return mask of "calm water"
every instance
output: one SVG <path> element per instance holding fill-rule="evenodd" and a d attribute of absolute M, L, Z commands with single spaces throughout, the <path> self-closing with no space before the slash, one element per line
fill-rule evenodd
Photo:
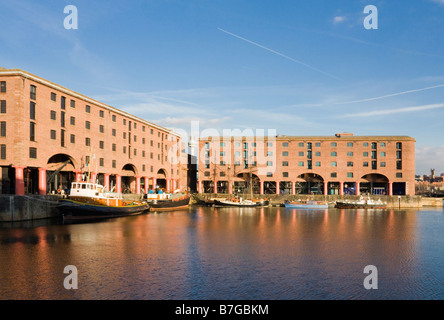
<path fill-rule="evenodd" d="M 280 208 L 216 208 L 194 207 L 188 210 L 163 213 L 154 213 L 93 223 L 63 225 L 58 222 L 42 221 L 23 224 L 0 224 L 0 299 L 273 299 L 444 299 L 444 209 L 367 211 L 363 210 L 337 210 L 305 211 Z M 78 271 L 78 290 L 68 290 L 62 285 L 66 276 L 63 272 L 66 265 L 75 265 Z M 363 283 L 365 278 L 364 269 L 367 264 L 377 266 L 378 290 L 365 290 Z"/>

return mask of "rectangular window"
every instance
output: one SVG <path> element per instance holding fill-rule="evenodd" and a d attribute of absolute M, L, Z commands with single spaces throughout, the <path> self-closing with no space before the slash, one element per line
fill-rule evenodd
<path fill-rule="evenodd" d="M 1 81 L 0 84 L 0 93 L 6 93 L 6 81 Z"/>
<path fill-rule="evenodd" d="M 396 145 L 396 149 L 401 150 L 402 148 L 402 143 L 401 142 L 397 142 Z"/>
<path fill-rule="evenodd" d="M 52 101 L 56 101 L 56 93 L 51 92 L 51 99 Z"/>
<path fill-rule="evenodd" d="M 317 167 L 321 167 L 321 162 L 317 161 L 319 162 L 315 162 L 315 166 Z"/>
<path fill-rule="evenodd" d="M 371 157 L 372 159 L 376 159 L 377 158 L 377 154 L 376 151 L 372 151 L 371 153 Z"/>
<path fill-rule="evenodd" d="M 30 105 L 30 119 L 35 120 L 35 109 L 36 111 L 35 104 L 36 106 L 35 102 L 32 102 L 31 100 Z"/>
<path fill-rule="evenodd" d="M 221 171 L 220 173 L 220 177 L 225 177 L 225 172 Z"/>
<path fill-rule="evenodd" d="M 66 97 L 62 96 L 61 97 L 61 109 L 63 109 L 63 111 L 66 107 Z"/>
<path fill-rule="evenodd" d="M 32 85 L 30 87 L 30 99 L 35 100 L 36 98 L 36 86 Z"/>
<path fill-rule="evenodd" d="M 397 170 L 402 170 L 402 161 L 401 160 L 397 160 L 396 162 L 396 166 Z"/>
<path fill-rule="evenodd" d="M 282 166 L 283 166 L 287 167 L 288 165 L 288 161 L 284 161 L 282 162 Z"/>
<path fill-rule="evenodd" d="M 71 108 L 75 108 L 75 101 L 73 100 L 71 100 L 70 103 Z"/>
<path fill-rule="evenodd" d="M 368 147 L 369 146 L 368 142 L 364 142 L 363 145 L 363 147 Z"/>
<path fill-rule="evenodd" d="M 331 152 L 331 156 L 334 157 L 338 156 L 337 155 L 337 152 Z"/>
<path fill-rule="evenodd" d="M 103 167 L 104 165 L 104 158 L 99 158 L 99 166 Z"/>
<path fill-rule="evenodd" d="M 285 178 L 289 176 L 289 173 L 287 172 L 283 172 L 283 177 L 285 177 Z"/>
<path fill-rule="evenodd" d="M 271 142 L 267 142 L 267 147 L 272 147 L 273 145 L 273 143 Z"/>
<path fill-rule="evenodd" d="M 274 154 L 270 151 L 267 151 L 266 155 L 268 156 L 272 156 Z"/>
<path fill-rule="evenodd" d="M 380 162 L 380 167 L 386 167 L 386 162 Z"/>
<path fill-rule="evenodd" d="M 337 162 L 333 161 L 332 163 L 331 161 L 331 167 L 337 167 Z"/>
<path fill-rule="evenodd" d="M 396 151 L 396 159 L 402 159 L 402 151 Z"/>
<path fill-rule="evenodd" d="M 76 135 L 72 134 L 70 136 L 70 141 L 73 145 L 75 142 L 75 136 Z"/>
<path fill-rule="evenodd" d="M 103 110 L 99 110 L 99 117 L 104 118 L 104 111 Z"/>
<path fill-rule="evenodd" d="M 321 156 L 321 152 L 315 152 L 315 156 L 319 156 L 317 157 Z"/>
<path fill-rule="evenodd" d="M 363 152 L 363 157 L 368 157 L 368 152 Z"/>
<path fill-rule="evenodd" d="M 56 131 L 54 130 L 50 130 L 50 139 L 55 140 L 56 138 Z"/>
<path fill-rule="evenodd" d="M 56 120 L 56 112 L 54 111 L 50 111 L 50 116 L 51 120 Z"/>
<path fill-rule="evenodd" d="M 225 142 L 220 142 L 220 147 L 225 147 Z"/>
<path fill-rule="evenodd" d="M 308 159 L 312 159 L 312 151 L 310 150 L 308 151 L 307 152 L 307 157 Z"/>
<path fill-rule="evenodd" d="M 112 160 L 112 168 L 116 168 L 116 160 Z"/>
<path fill-rule="evenodd" d="M 330 178 L 336 178 L 337 177 L 337 173 L 335 172 L 331 172 L 330 176 L 332 177 Z"/>
<path fill-rule="evenodd" d="M 381 142 L 380 145 L 380 147 L 386 147 L 386 143 L 385 142 Z"/>
<path fill-rule="evenodd" d="M 116 122 L 116 115 L 112 115 L 112 121 L 115 122 Z M 143 129 L 143 131 L 144 131 L 144 130 Z"/>
<path fill-rule="evenodd" d="M 71 125 L 75 125 L 75 117 L 71 116 L 70 119 L 70 123 Z"/>
<path fill-rule="evenodd" d="M 123 153 L 126 154 L 126 146 L 123 146 Z"/>
<path fill-rule="evenodd" d="M 85 127 L 86 129 L 90 129 L 90 121 L 85 121 Z"/>
<path fill-rule="evenodd" d="M 288 147 L 288 142 L 283 142 L 282 146 L 284 147 Z"/>
<path fill-rule="evenodd" d="M 353 157 L 353 152 L 347 152 L 347 156 L 349 157 Z"/>
<path fill-rule="evenodd" d="M 353 162 L 347 162 L 347 167 L 353 167 Z"/>
<path fill-rule="evenodd" d="M 100 125 L 99 128 L 100 133 L 104 133 L 104 126 L 102 125 Z"/>
<path fill-rule="evenodd" d="M 363 167 L 368 167 L 369 165 L 369 163 L 367 162 L 363 162 Z"/>
<path fill-rule="evenodd" d="M 329 145 L 331 145 L 331 147 L 337 147 L 337 143 L 335 142 L 333 142 Z"/>
<path fill-rule="evenodd" d="M 267 161 L 266 165 L 267 163 L 267 166 L 273 166 L 273 162 L 271 161 Z"/>
<path fill-rule="evenodd" d="M 246 142 L 243 143 L 243 148 L 246 149 L 248 149 L 248 143 Z"/>
<path fill-rule="evenodd" d="M 63 110 L 61 113 L 61 119 L 60 117 L 61 125 L 60 123 L 61 127 L 65 127 L 65 113 Z"/>
<path fill-rule="evenodd" d="M 0 113 L 6 113 L 6 100 L 1 100 L 0 103 Z"/>
<path fill-rule="evenodd" d="M 90 113 L 90 106 L 88 105 L 85 106 L 85 111 L 86 113 Z"/>
<path fill-rule="evenodd" d="M 85 144 L 86 146 L 90 146 L 90 138 L 86 137 L 88 138 L 85 138 Z"/>
<path fill-rule="evenodd" d="M 402 174 L 403 173 L 400 172 L 396 173 L 396 178 L 402 178 Z"/>
<path fill-rule="evenodd" d="M 312 149 L 312 144 L 313 143 L 309 142 L 307 144 L 307 149 Z"/>
<path fill-rule="evenodd" d="M 37 148 L 33 147 L 30 147 L 29 150 L 29 158 L 31 158 L 36 159 L 37 157 Z"/>
<path fill-rule="evenodd" d="M 299 157 L 300 156 L 304 156 L 304 152 L 303 151 L 299 151 L 301 152 L 298 152 Z"/>
<path fill-rule="evenodd" d="M 386 155 L 386 152 L 380 152 L 380 156 L 383 157 L 387 156 Z"/>
<path fill-rule="evenodd" d="M 100 149 L 104 149 L 104 141 L 99 141 L 99 147 Z"/>
<path fill-rule="evenodd" d="M 116 129 L 112 129 L 112 136 L 116 136 Z"/>
<path fill-rule="evenodd" d="M 377 161 L 372 161 L 372 168 L 373 170 L 377 169 Z"/>
<path fill-rule="evenodd" d="M 5 160 L 6 158 L 6 146 L 5 144 L 1 144 L 0 149 L 0 159 Z"/>
<path fill-rule="evenodd" d="M 61 143 L 61 147 L 65 147 L 65 130 L 63 129 L 61 129 L 61 135 L 60 139 Z"/>
<path fill-rule="evenodd" d="M 30 122 L 30 141 L 35 141 L 35 122 Z"/>
<path fill-rule="evenodd" d="M 347 147 L 353 147 L 353 142 L 347 142 Z"/>
<path fill-rule="evenodd" d="M 308 160 L 307 163 L 307 169 L 312 169 L 312 160 Z"/>
<path fill-rule="evenodd" d="M 0 136 L 2 137 L 6 137 L 6 121 L 1 121 L 0 124 Z"/>
<path fill-rule="evenodd" d="M 285 152 L 282 152 L 282 156 L 288 156 L 288 152 L 287 151 L 283 151 Z"/>
<path fill-rule="evenodd" d="M 116 151 L 116 144 L 112 144 L 112 151 Z"/>
<path fill-rule="evenodd" d="M 304 162 L 303 161 L 299 161 L 298 164 L 299 167 L 303 167 L 304 166 Z"/>
<path fill-rule="evenodd" d="M 298 145 L 300 147 L 304 147 L 304 143 L 303 142 L 299 142 Z"/>
<path fill-rule="evenodd" d="M 347 174 L 347 178 L 353 178 L 353 172 L 348 172 Z"/>
<path fill-rule="evenodd" d="M 371 149 L 376 149 L 377 147 L 377 143 L 376 142 L 372 142 L 371 147 L 373 148 Z"/>
<path fill-rule="evenodd" d="M 273 173 L 271 172 L 267 172 L 267 177 L 273 177 Z"/>

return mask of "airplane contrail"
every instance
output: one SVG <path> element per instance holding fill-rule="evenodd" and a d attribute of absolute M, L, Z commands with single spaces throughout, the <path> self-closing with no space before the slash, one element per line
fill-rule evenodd
<path fill-rule="evenodd" d="M 401 113 L 413 112 L 433 109 L 442 108 L 444 107 L 444 104 L 431 104 L 429 105 L 425 105 L 419 106 L 409 107 L 394 109 L 388 109 L 378 110 L 366 112 L 350 114 L 346 114 L 336 117 L 339 118 L 362 117 L 376 116 L 392 114 Z"/>
<path fill-rule="evenodd" d="M 339 78 L 331 74 L 314 67 L 303 62 L 286 55 L 262 45 L 242 37 L 238 35 L 232 33 L 220 28 L 216 28 L 219 30 L 227 34 L 247 42 L 261 48 L 280 56 L 284 58 L 302 65 L 316 71 L 328 76 L 337 80 L 341 80 Z"/>
<path fill-rule="evenodd" d="M 410 93 L 423 91 L 441 87 L 444 87 L 444 84 L 439 84 L 441 85 L 436 85 L 434 86 L 417 89 L 410 90 L 396 93 L 386 95 L 375 97 L 357 100 L 344 102 L 339 102 L 333 104 L 348 104 L 364 102 L 382 99 L 384 98 L 396 96 Z"/>

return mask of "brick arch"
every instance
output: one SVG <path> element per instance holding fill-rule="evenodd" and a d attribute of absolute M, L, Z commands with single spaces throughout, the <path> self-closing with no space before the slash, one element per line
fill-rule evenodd
<path fill-rule="evenodd" d="M 78 168 L 78 164 L 74 157 L 71 156 L 67 154 L 61 153 L 57 153 L 59 154 L 55 154 L 48 158 L 47 163 L 47 168 L 50 170 L 56 170 L 62 166 L 63 165 L 65 166 L 60 170 L 63 171 L 72 171 Z"/>

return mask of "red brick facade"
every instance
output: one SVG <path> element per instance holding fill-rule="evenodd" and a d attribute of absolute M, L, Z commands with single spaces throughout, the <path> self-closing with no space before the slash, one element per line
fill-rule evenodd
<path fill-rule="evenodd" d="M 2 109 L 0 114 L 1 130 L 0 139 L 1 193 L 37 193 L 44 194 L 59 187 L 68 187 L 70 181 L 82 179 L 89 174 L 93 180 L 98 180 L 108 188 L 118 191 L 138 193 L 145 192 L 157 185 L 169 190 L 187 187 L 182 183 L 184 174 L 180 164 L 182 144 L 180 136 L 170 130 L 141 119 L 21 70 L 0 68 L 0 98 Z"/>
<path fill-rule="evenodd" d="M 200 139 L 199 146 L 199 177 L 198 192 L 237 193 L 245 192 L 245 188 L 252 186 L 255 194 L 348 194 L 415 195 L 415 139 L 404 136 L 357 136 L 345 133 L 332 136 L 281 136 L 268 138 L 258 137 L 219 137 Z"/>

